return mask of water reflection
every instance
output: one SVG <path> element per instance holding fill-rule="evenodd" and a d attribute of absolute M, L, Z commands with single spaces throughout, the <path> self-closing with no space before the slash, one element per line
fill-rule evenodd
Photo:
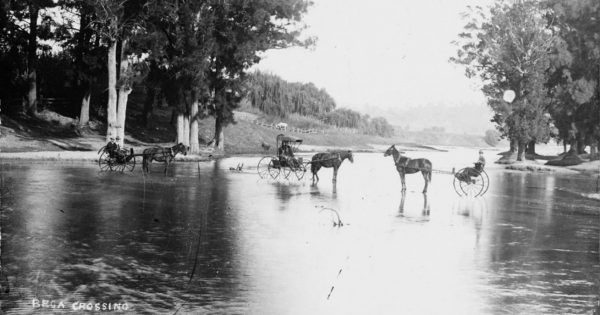
<path fill-rule="evenodd" d="M 452 189 L 450 177 L 437 176 L 431 184 L 429 195 L 409 192 L 422 186 L 422 179 L 407 177 L 408 192 L 399 194 L 399 180 L 392 166 L 379 168 L 372 165 L 387 165 L 381 155 L 364 155 L 341 170 L 345 173 L 336 186 L 258 180 L 255 174 L 228 171 L 229 161 L 176 164 L 166 177 L 159 172 L 145 177 L 139 174 L 98 173 L 95 165 L 34 163 L 11 166 L 6 175 L 15 179 L 12 189 L 16 197 L 10 211 L 3 212 L 3 263 L 13 290 L 0 306 L 5 313 L 30 313 L 32 297 L 76 301 L 129 302 L 137 313 L 250 313 L 262 314 L 397 313 L 415 314 L 424 313 L 589 313 L 599 290 L 598 202 L 577 199 L 556 187 L 582 187 L 585 180 L 554 176 L 500 172 L 490 168 L 491 191 L 483 198 L 458 198 Z M 324 208 L 334 209 L 344 226 L 332 226 L 332 212 L 319 212 Z M 447 157 L 433 153 L 426 157 L 439 166 Z M 253 166 L 254 158 L 240 158 L 235 160 Z M 325 173 L 322 183 L 329 182 Z"/>
<path fill-rule="evenodd" d="M 430 215 L 431 208 L 429 203 L 428 200 L 428 195 L 426 194 L 419 194 L 422 195 L 422 199 L 423 201 L 420 215 L 425 218 L 426 217 Z M 405 202 L 407 193 L 404 191 L 402 191 L 400 204 L 398 208 L 398 216 L 401 217 L 405 217 Z M 414 196 L 417 197 L 417 195 Z"/>

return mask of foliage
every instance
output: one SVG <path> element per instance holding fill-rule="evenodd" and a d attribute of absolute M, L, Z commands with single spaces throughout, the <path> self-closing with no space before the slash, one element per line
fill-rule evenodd
<path fill-rule="evenodd" d="M 543 142 L 548 141 L 550 132 L 550 121 L 545 114 L 550 101 L 546 84 L 547 78 L 546 73 L 550 67 L 551 53 L 557 42 L 557 36 L 550 30 L 555 26 L 546 19 L 548 11 L 540 6 L 537 1 L 524 0 L 519 2 L 496 1 L 487 14 L 482 7 L 471 8 L 470 12 L 465 15 L 469 20 L 456 43 L 459 47 L 456 57 L 451 58 L 451 61 L 464 66 L 468 77 L 479 77 L 483 83 L 482 90 L 495 114 L 492 121 L 496 123 L 502 135 L 519 144 L 521 153 L 525 144 L 532 141 Z M 511 103 L 504 101 L 502 96 L 505 90 L 513 90 L 516 94 L 515 100 Z"/>
<path fill-rule="evenodd" d="M 500 139 L 500 134 L 498 131 L 491 129 L 490 130 L 486 130 L 484 138 L 485 142 L 490 146 L 494 147 L 499 143 Z"/>
<path fill-rule="evenodd" d="M 257 107 L 266 114 L 285 117 L 291 113 L 297 113 L 301 115 L 306 115 L 318 117 L 335 109 L 336 105 L 334 100 L 324 89 L 320 89 L 311 83 L 290 83 L 273 74 L 268 74 L 257 71 L 248 75 L 247 93 L 253 107 Z"/>
<path fill-rule="evenodd" d="M 556 46 L 548 85 L 552 87 L 552 94 L 555 100 L 549 111 L 558 129 L 558 137 L 564 141 L 581 146 L 600 140 L 600 113 L 598 83 L 600 79 L 600 44 L 598 40 L 600 36 L 600 2 L 587 0 L 552 0 L 545 3 L 552 10 L 549 18 L 557 21 L 558 26 L 556 31 L 560 36 L 560 44 Z"/>

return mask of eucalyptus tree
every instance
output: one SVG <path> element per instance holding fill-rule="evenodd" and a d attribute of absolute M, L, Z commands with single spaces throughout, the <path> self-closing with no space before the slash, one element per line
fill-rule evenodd
<path fill-rule="evenodd" d="M 449 60 L 465 67 L 465 73 L 468 78 L 478 77 L 483 83 L 482 90 L 495 114 L 492 121 L 496 123 L 499 131 L 511 141 L 511 151 L 518 149 L 517 160 L 522 160 L 525 147 L 529 143 L 548 141 L 550 134 L 550 119 L 546 113 L 551 100 L 548 96 L 547 79 L 546 73 L 550 66 L 551 53 L 557 41 L 557 37 L 551 30 L 545 17 L 548 13 L 536 0 L 516 1 L 497 1 L 487 10 L 481 7 L 470 7 L 470 11 L 464 15 L 469 20 L 456 43 L 458 47 L 457 55 Z M 503 93 L 508 90 L 513 90 L 517 97 L 510 103 L 502 99 Z"/>
<path fill-rule="evenodd" d="M 9 52 L 13 59 L 14 65 L 23 67 L 22 72 L 17 74 L 23 77 L 26 85 L 25 100 L 22 110 L 30 114 L 36 114 L 38 102 L 37 73 L 38 51 L 40 48 L 50 49 L 49 45 L 40 45 L 40 39 L 50 39 L 53 35 L 50 31 L 50 27 L 54 21 L 48 11 L 48 9 L 56 6 L 56 2 L 49 0 L 6 1 L 3 1 L 0 9 L 0 26 L 2 30 L 1 40 L 3 53 Z M 24 61 L 18 60 L 23 55 L 27 56 Z"/>
<path fill-rule="evenodd" d="M 560 37 L 560 41 L 556 48 L 552 64 L 550 79 L 548 83 L 552 88 L 552 94 L 556 100 L 551 108 L 551 114 L 559 130 L 560 137 L 563 141 L 571 144 L 570 151 L 574 153 L 582 153 L 586 145 L 590 145 L 592 153 L 596 153 L 600 134 L 600 91 L 598 87 L 600 78 L 600 17 L 600 2 L 592 0 L 548 0 L 545 4 L 551 10 L 548 19 L 557 23 L 556 32 Z"/>
<path fill-rule="evenodd" d="M 205 112 L 199 110 L 201 100 L 206 104 L 207 89 L 206 74 L 209 63 L 209 53 L 212 46 L 212 19 L 209 12 L 210 6 L 209 1 L 177 0 L 173 1 L 158 1 L 151 6 L 148 27 L 148 39 L 151 52 L 150 57 L 153 64 L 153 76 L 159 83 L 167 101 L 170 105 L 177 109 L 177 141 L 190 146 L 191 153 L 198 153 L 199 149 L 198 132 L 198 122 L 204 116 Z"/>
<path fill-rule="evenodd" d="M 108 47 L 107 60 L 108 84 L 107 125 L 107 140 L 111 137 L 120 137 L 119 144 L 123 145 L 125 126 L 126 112 L 128 97 L 131 92 L 134 81 L 142 75 L 139 66 L 143 64 L 140 58 L 143 54 L 135 44 L 137 37 L 143 37 L 145 32 L 144 25 L 147 1 L 143 0 L 87 0 L 94 9 L 95 19 L 92 24 L 96 32 L 98 32 Z"/>
<path fill-rule="evenodd" d="M 211 113 L 215 118 L 215 146 L 220 149 L 224 149 L 224 137 L 223 128 L 229 123 L 233 122 L 233 110 L 237 107 L 245 93 L 244 82 L 248 68 L 260 61 L 260 53 L 270 49 L 279 49 L 294 46 L 307 46 L 313 43 L 312 39 L 304 40 L 298 39 L 304 26 L 302 20 L 311 2 L 303 0 L 267 0 L 255 1 L 233 0 L 228 1 L 220 0 L 211 0 L 209 12 L 212 20 L 212 36 L 213 43 L 209 56 L 209 67 L 207 73 L 210 94 L 213 102 L 209 108 Z"/>

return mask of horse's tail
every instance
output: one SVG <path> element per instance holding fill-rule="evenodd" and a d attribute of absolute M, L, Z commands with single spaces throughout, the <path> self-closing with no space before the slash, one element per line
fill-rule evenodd
<path fill-rule="evenodd" d="M 427 174 L 428 181 L 431 183 L 432 179 L 433 168 L 431 163 L 429 163 L 429 168 Z"/>
<path fill-rule="evenodd" d="M 314 174 L 316 173 L 316 165 L 315 163 L 311 163 L 311 173 Z"/>

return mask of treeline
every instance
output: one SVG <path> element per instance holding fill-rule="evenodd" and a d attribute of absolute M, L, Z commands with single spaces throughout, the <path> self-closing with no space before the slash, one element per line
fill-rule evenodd
<path fill-rule="evenodd" d="M 223 128 L 233 120 L 233 113 L 246 93 L 245 86 L 248 68 L 260 61 L 259 53 L 269 49 L 311 45 L 313 39 L 299 40 L 300 30 L 304 27 L 302 19 L 311 1 L 297 0 L 269 0 L 263 1 L 223 0 L 42 0 L 18 1 L 0 0 L 0 96 L 3 112 L 36 115 L 41 96 L 48 98 L 65 97 L 78 99 L 79 123 L 84 126 L 89 120 L 91 102 L 102 103 L 102 110 L 105 114 L 107 128 L 106 137 L 120 136 L 122 142 L 124 138 L 128 99 L 134 88 L 141 86 L 145 91 L 144 112 L 149 113 L 154 105 L 164 101 L 176 111 L 177 141 L 190 146 L 192 152 L 198 152 L 198 119 L 212 115 L 215 120 L 215 146 L 224 148 Z"/>
<path fill-rule="evenodd" d="M 490 8 L 470 7 L 464 16 L 467 22 L 456 43 L 458 47 L 457 55 L 450 60 L 465 66 L 467 77 L 478 77 L 483 83 L 482 90 L 495 114 L 492 119 L 501 135 L 510 140 L 510 150 L 515 152 L 518 160 L 523 160 L 523 152 L 535 153 L 535 143 L 547 143 L 552 138 L 563 142 L 571 154 L 581 154 L 588 145 L 593 156 L 597 155 L 600 138 L 600 52 L 600 2 L 585 0 L 535 0 L 505 1 L 497 0 Z"/>
<path fill-rule="evenodd" d="M 248 95 L 251 105 L 267 114 L 282 117 L 294 113 L 318 119 L 325 123 L 336 127 L 357 129 L 363 133 L 388 137 L 393 135 L 394 129 L 385 118 L 379 117 L 372 118 L 350 109 L 337 108 L 334 100 L 324 89 L 320 89 L 311 83 L 305 83 L 288 82 L 275 75 L 256 71 L 249 76 L 248 83 Z"/>

